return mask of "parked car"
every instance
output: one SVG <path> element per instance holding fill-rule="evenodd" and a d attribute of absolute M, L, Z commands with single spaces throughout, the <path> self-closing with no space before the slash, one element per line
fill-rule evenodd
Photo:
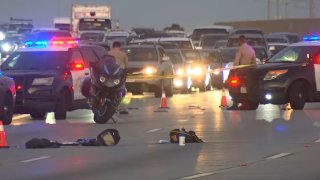
<path fill-rule="evenodd" d="M 242 35 L 244 35 L 246 38 L 248 44 L 252 46 L 262 46 L 268 49 L 268 47 L 267 42 L 264 36 L 260 34 L 234 34 L 230 35 L 228 40 L 227 47 L 238 47 L 240 46 L 239 37 Z"/>
<path fill-rule="evenodd" d="M 1 119 L 4 125 L 8 125 L 11 124 L 12 120 L 15 102 L 16 96 L 16 90 L 15 83 L 13 79 L 3 75 L 3 74 L 0 70 L 0 121 Z"/>
<path fill-rule="evenodd" d="M 287 32 L 273 32 L 275 33 L 270 33 L 270 35 L 275 35 L 282 36 L 286 37 L 289 41 L 290 44 L 295 43 L 301 41 L 301 39 L 297 33 Z"/>
<path fill-rule="evenodd" d="M 282 50 L 283 49 L 289 46 L 290 43 L 289 42 L 288 38 L 282 35 L 277 35 L 267 34 L 269 35 L 265 35 L 265 37 L 267 41 L 268 45 L 268 49 L 272 56 L 276 54 Z"/>
<path fill-rule="evenodd" d="M 191 38 L 195 46 L 198 46 L 199 44 L 200 39 L 202 35 L 209 34 L 229 34 L 230 32 L 233 28 L 230 26 L 205 26 L 203 27 L 198 27 L 194 29 L 192 33 Z"/>

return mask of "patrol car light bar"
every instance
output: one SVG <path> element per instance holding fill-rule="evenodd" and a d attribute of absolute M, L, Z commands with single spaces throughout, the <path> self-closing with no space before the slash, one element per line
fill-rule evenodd
<path fill-rule="evenodd" d="M 64 38 L 60 39 L 56 38 L 51 39 L 53 40 L 47 41 L 35 41 L 37 42 L 30 41 L 26 41 L 25 43 L 25 47 L 41 48 L 48 47 L 56 46 L 63 47 L 68 47 L 77 45 L 78 42 L 74 39 L 70 38 Z"/>
<path fill-rule="evenodd" d="M 303 39 L 305 41 L 319 41 L 320 37 L 319 39 L 319 36 L 304 36 Z"/>

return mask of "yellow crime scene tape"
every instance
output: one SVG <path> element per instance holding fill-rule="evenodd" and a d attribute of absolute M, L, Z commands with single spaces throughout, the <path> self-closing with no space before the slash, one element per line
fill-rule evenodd
<path fill-rule="evenodd" d="M 182 78 L 191 76 L 193 76 L 189 74 L 183 75 L 150 75 L 146 75 L 140 74 L 136 75 L 128 74 L 127 76 L 127 80 L 140 80 L 144 79 L 151 80 L 171 79 L 178 78 Z M 238 68 L 242 68 L 251 66 L 253 65 L 238 65 L 240 66 L 236 66 L 224 68 L 218 68 L 211 70 L 207 71 L 211 74 L 216 73 L 214 72 L 219 71 L 219 73 L 225 70 L 229 70 Z"/>

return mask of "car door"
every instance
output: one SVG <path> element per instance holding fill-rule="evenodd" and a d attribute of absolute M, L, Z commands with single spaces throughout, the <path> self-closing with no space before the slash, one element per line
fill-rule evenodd
<path fill-rule="evenodd" d="M 72 49 L 71 53 L 70 66 L 71 70 L 70 71 L 72 76 L 73 84 L 74 96 L 74 100 L 76 100 L 87 99 L 82 95 L 81 90 L 81 79 L 85 77 L 90 75 L 88 67 L 86 67 L 83 57 L 79 49 Z"/>

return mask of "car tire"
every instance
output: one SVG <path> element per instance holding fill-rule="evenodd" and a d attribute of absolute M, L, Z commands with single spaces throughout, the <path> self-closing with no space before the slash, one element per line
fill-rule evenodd
<path fill-rule="evenodd" d="M 58 101 L 56 105 L 56 108 L 54 112 L 55 119 L 58 120 L 64 120 L 66 119 L 67 109 L 67 98 L 68 98 L 67 96 L 68 94 L 66 90 L 63 90 L 60 95 L 60 99 L 59 97 Z"/>
<path fill-rule="evenodd" d="M 36 112 L 31 112 L 30 115 L 33 120 L 45 120 L 47 116 L 47 113 L 45 112 L 38 112 L 34 111 Z"/>
<path fill-rule="evenodd" d="M 289 94 L 289 102 L 292 109 L 297 110 L 301 110 L 303 109 L 305 104 L 307 100 L 307 93 L 304 87 L 304 83 L 302 82 L 296 82 L 290 87 Z"/>
<path fill-rule="evenodd" d="M 4 98 L 4 113 L 0 118 L 2 121 L 4 125 L 8 125 L 11 124 L 12 120 L 13 114 L 14 103 L 11 95 L 10 94 L 6 94 Z"/>

